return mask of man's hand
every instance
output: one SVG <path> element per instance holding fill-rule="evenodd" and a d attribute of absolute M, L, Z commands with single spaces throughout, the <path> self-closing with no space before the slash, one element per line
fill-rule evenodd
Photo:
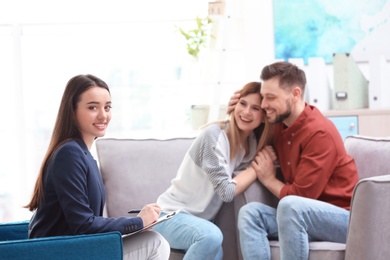
<path fill-rule="evenodd" d="M 236 105 L 239 100 L 240 96 L 240 90 L 236 90 L 238 91 L 235 91 L 233 95 L 231 97 L 229 101 L 228 106 L 227 114 L 229 114 L 234 110 Z"/>
<path fill-rule="evenodd" d="M 273 148 L 267 145 L 266 147 L 259 151 L 252 162 L 251 166 L 255 170 L 257 177 L 262 184 L 272 193 L 277 197 L 280 198 L 280 193 L 285 184 L 276 178 L 276 168 L 275 164 L 277 160 L 277 158 Z"/>
<path fill-rule="evenodd" d="M 271 181 L 276 178 L 276 168 L 275 166 L 276 156 L 272 147 L 268 146 L 258 152 L 251 164 L 256 173 L 258 179 L 267 187 L 266 183 Z"/>
<path fill-rule="evenodd" d="M 153 203 L 145 205 L 137 216 L 141 217 L 143 221 L 144 226 L 146 226 L 156 222 L 160 214 L 161 210 L 161 209 L 156 203 Z"/>

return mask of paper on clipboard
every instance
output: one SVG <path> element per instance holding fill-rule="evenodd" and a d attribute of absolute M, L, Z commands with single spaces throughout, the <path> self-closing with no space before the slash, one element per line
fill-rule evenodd
<path fill-rule="evenodd" d="M 179 213 L 180 211 L 180 209 L 169 213 L 168 214 L 163 216 L 159 218 L 158 219 L 157 221 L 150 224 L 141 229 L 134 232 L 128 234 L 122 235 L 122 238 L 133 235 L 148 229 L 152 227 L 157 224 L 167 220 L 173 217 Z"/>

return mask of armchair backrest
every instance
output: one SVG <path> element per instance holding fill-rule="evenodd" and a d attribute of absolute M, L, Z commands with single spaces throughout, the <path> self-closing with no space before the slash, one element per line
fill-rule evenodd
<path fill-rule="evenodd" d="M 1 223 L 0 228 L 0 241 L 15 240 L 27 239 L 28 237 L 28 229 L 29 221 L 27 220 L 25 221 L 13 222 L 5 223 Z"/>
<path fill-rule="evenodd" d="M 359 179 L 383 175 L 390 174 L 390 137 L 380 138 L 360 136 L 354 135 L 356 136 L 348 136 L 344 143 L 347 151 L 355 160 L 358 170 Z"/>
<path fill-rule="evenodd" d="M 116 217 L 128 215 L 128 211 L 133 208 L 140 208 L 146 204 L 156 202 L 159 195 L 169 187 L 171 179 L 174 178 L 187 150 L 193 142 L 194 138 L 175 138 L 162 140 L 152 139 L 125 139 L 103 138 L 96 141 L 96 147 L 100 170 L 102 175 L 106 192 L 106 212 L 109 217 Z"/>
<path fill-rule="evenodd" d="M 390 253 L 390 249 L 387 244 L 390 239 L 390 230 L 388 226 L 388 217 L 390 213 L 390 205 L 389 201 L 390 195 L 390 137 L 380 138 L 357 136 L 349 136 L 345 141 L 346 149 L 355 159 L 357 166 L 360 180 L 355 187 L 352 198 L 351 209 L 346 248 L 345 259 L 350 260 L 379 259 L 389 259 Z"/>

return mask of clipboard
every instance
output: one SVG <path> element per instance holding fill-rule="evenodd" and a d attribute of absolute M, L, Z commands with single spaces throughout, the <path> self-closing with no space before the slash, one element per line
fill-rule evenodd
<path fill-rule="evenodd" d="M 134 232 L 123 235 L 122 234 L 122 238 L 123 238 L 139 233 L 152 227 L 155 225 L 167 220 L 173 217 L 179 213 L 180 211 L 180 209 L 169 213 L 168 214 L 161 217 L 157 219 L 158 220 L 148 225 L 141 229 Z"/>

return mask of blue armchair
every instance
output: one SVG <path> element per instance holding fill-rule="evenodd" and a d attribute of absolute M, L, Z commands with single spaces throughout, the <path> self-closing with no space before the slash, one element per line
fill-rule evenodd
<path fill-rule="evenodd" d="M 7 259 L 81 259 L 123 259 L 122 238 L 120 232 L 113 232 L 94 234 L 67 236 L 58 236 L 42 238 L 28 239 L 28 225 L 29 221 L 23 221 L 19 222 L 0 223 L 0 259 Z"/>

